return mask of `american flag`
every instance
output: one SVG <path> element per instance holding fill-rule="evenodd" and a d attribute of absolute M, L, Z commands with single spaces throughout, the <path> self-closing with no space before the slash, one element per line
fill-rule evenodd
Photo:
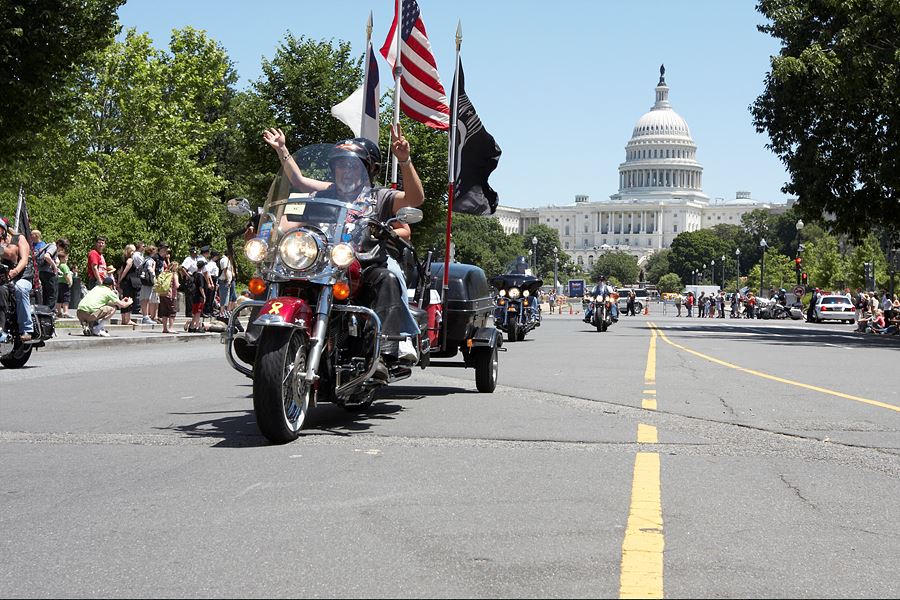
<path fill-rule="evenodd" d="M 395 16 L 384 44 L 380 51 L 393 70 L 396 66 L 396 58 L 397 46 L 395 36 L 397 31 L 399 2 L 402 1 L 401 46 L 401 110 L 410 118 L 436 129 L 445 130 L 449 129 L 449 110 L 448 101 L 437 70 L 436 64 L 416 0 L 395 0 Z"/>

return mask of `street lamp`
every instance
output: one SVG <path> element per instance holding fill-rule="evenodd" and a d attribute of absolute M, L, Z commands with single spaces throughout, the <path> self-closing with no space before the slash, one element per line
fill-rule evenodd
<path fill-rule="evenodd" d="M 559 293 L 558 284 L 558 249 L 555 245 L 553 249 L 554 255 L 554 292 Z"/>
<path fill-rule="evenodd" d="M 726 287 L 725 274 L 725 263 L 726 257 L 724 253 L 721 257 L 722 273 L 722 287 L 723 291 Z"/>
<path fill-rule="evenodd" d="M 764 281 L 765 253 L 768 246 L 765 239 L 761 239 L 759 244 L 762 250 L 762 257 L 760 277 L 760 284 L 759 295 L 763 297 Z"/>
<path fill-rule="evenodd" d="M 533 270 L 533 253 L 532 249 L 528 249 L 529 260 L 529 264 L 532 268 Z M 531 272 L 534 273 L 534 271 Z"/>
<path fill-rule="evenodd" d="M 706 263 L 702 265 L 702 269 L 700 272 L 700 278 L 699 276 L 700 285 L 703 285 L 703 282 L 705 278 L 705 272 L 707 267 Z"/>
<path fill-rule="evenodd" d="M 693 269 L 691 273 L 692 277 L 692 284 L 696 285 L 697 281 L 697 270 L 695 269 Z"/>
<path fill-rule="evenodd" d="M 798 219 L 795 225 L 797 232 L 797 254 L 795 263 L 796 277 L 796 285 L 800 286 L 801 280 L 801 272 L 802 268 L 801 263 L 801 254 L 803 247 L 800 237 L 800 234 L 804 226 L 802 219 Z"/>
<path fill-rule="evenodd" d="M 532 244 L 534 251 L 534 271 L 536 277 L 537 275 L 538 258 L 537 253 L 537 246 L 538 240 L 536 236 L 533 236 L 531 242 L 532 240 Z"/>
<path fill-rule="evenodd" d="M 711 272 L 711 284 L 715 286 L 715 261 L 716 260 L 712 259 L 710 264 L 711 264 L 710 268 Z"/>
<path fill-rule="evenodd" d="M 735 252 L 736 260 L 736 293 L 739 293 L 740 285 L 739 286 L 740 280 L 740 256 L 741 252 L 740 248 L 736 248 Z"/>

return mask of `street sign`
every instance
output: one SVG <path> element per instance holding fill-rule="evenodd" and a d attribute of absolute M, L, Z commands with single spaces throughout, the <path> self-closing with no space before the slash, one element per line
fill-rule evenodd
<path fill-rule="evenodd" d="M 568 297 L 574 297 L 578 298 L 583 297 L 585 292 L 584 287 L 584 283 L 585 283 L 583 279 L 570 279 L 568 282 Z"/>
<path fill-rule="evenodd" d="M 799 285 L 795 287 L 793 291 L 794 295 L 798 297 L 802 297 L 805 293 L 805 288 Z"/>

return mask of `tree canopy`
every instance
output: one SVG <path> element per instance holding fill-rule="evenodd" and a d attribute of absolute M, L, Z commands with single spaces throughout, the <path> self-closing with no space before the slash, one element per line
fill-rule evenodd
<path fill-rule="evenodd" d="M 624 285 L 629 285 L 638 281 L 639 269 L 636 257 L 624 251 L 602 253 L 596 260 L 591 271 L 591 276 L 593 281 L 598 281 L 601 275 L 614 279 Z"/>
<path fill-rule="evenodd" d="M 67 117 L 78 98 L 72 87 L 72 79 L 91 62 L 95 54 L 110 44 L 119 29 L 116 11 L 125 0 L 8 0 L 0 4 L 0 128 L 0 164 L 22 156 L 33 148 L 35 133 L 41 132 L 46 126 Z"/>
<path fill-rule="evenodd" d="M 900 108 L 900 11 L 896 0 L 828 0 L 760 0 L 757 8 L 769 21 L 758 29 L 778 39 L 782 45 L 779 55 L 772 58 L 764 90 L 751 107 L 755 127 L 769 136 L 769 146 L 785 164 L 791 179 L 782 190 L 797 196 L 796 210 L 806 219 L 819 219 L 825 215 L 832 230 L 860 239 L 875 227 L 893 231 L 900 229 Z"/>

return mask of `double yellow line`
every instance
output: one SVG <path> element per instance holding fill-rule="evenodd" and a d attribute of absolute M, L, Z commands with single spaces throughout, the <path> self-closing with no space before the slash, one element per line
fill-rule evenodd
<path fill-rule="evenodd" d="M 639 452 L 635 459 L 630 510 L 622 548 L 622 557 L 620 581 L 620 598 L 663 598 L 663 557 L 664 545 L 660 477 L 660 457 L 658 452 Z M 649 410 L 656 410 L 656 346 L 657 332 L 652 329 L 644 380 L 642 407 Z M 658 443 L 657 427 L 639 423 L 637 437 L 639 443 Z"/>

